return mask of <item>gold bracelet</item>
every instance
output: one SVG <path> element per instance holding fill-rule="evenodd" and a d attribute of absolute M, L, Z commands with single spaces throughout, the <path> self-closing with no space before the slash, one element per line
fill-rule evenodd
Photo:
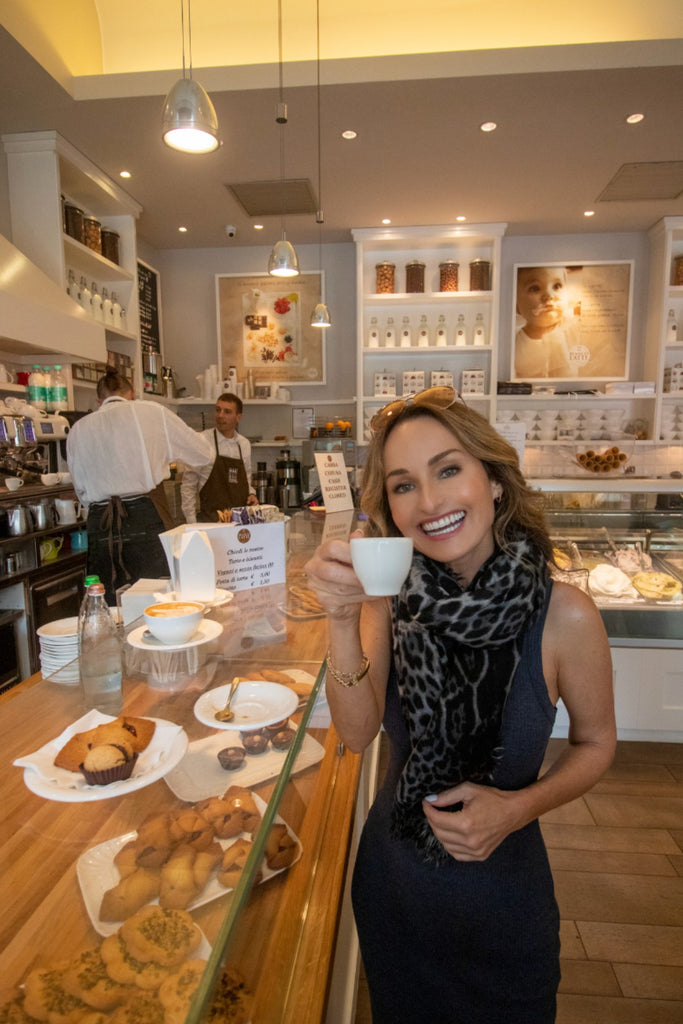
<path fill-rule="evenodd" d="M 334 667 L 330 660 L 329 650 L 326 656 L 327 670 L 332 677 L 343 687 L 348 688 L 356 686 L 360 681 L 368 672 L 370 665 L 370 661 L 364 653 L 360 669 L 355 673 L 345 673 L 340 671 Z"/>

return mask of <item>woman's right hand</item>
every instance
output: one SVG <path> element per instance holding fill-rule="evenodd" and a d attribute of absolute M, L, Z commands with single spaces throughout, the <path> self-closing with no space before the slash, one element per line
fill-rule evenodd
<path fill-rule="evenodd" d="M 308 578 L 309 585 L 316 594 L 321 604 L 331 618 L 357 618 L 360 614 L 361 604 L 368 599 L 352 566 L 349 543 L 341 540 L 331 540 L 320 545 L 304 568 Z M 362 531 L 356 531 L 351 536 L 362 536 Z"/>

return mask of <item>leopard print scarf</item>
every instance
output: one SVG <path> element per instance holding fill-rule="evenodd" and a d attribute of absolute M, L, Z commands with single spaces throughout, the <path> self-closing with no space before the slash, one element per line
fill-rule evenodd
<path fill-rule="evenodd" d="M 485 562 L 466 591 L 461 589 L 456 578 L 444 565 L 416 552 L 408 579 L 399 596 L 393 599 L 393 645 L 402 711 L 409 733 L 412 750 L 395 790 L 392 827 L 395 834 L 413 841 L 427 861 L 444 862 L 449 856 L 433 834 L 420 805 L 423 798 L 467 780 L 486 784 L 491 782 L 495 761 L 500 755 L 500 737 L 504 704 L 519 661 L 523 634 L 540 613 L 546 599 L 549 577 L 547 563 L 539 549 L 525 538 L 518 535 L 505 552 L 499 549 Z"/>

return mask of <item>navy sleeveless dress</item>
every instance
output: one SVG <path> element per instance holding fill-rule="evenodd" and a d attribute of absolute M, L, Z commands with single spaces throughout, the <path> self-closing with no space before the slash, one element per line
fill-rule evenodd
<path fill-rule="evenodd" d="M 548 859 L 537 820 L 508 836 L 486 861 L 474 863 L 450 860 L 443 866 L 423 862 L 410 844 L 393 836 L 390 830 L 393 791 L 409 751 L 408 734 L 401 715 L 396 680 L 392 673 L 388 686 L 384 723 L 392 749 L 387 775 L 371 809 L 361 839 L 353 879 L 353 905 L 371 1001 L 374 1024 L 551 1024 L 555 1020 L 556 992 L 559 981 L 559 916 Z M 537 778 L 556 715 L 542 673 L 541 640 L 548 605 L 524 638 L 520 665 L 513 680 L 504 711 L 502 759 L 497 764 L 493 785 L 506 790 L 522 789 Z"/>

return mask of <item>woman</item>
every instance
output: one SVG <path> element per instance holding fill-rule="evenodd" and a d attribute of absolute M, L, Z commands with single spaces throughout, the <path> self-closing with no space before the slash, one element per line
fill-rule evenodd
<path fill-rule="evenodd" d="M 354 751 L 363 751 L 384 723 L 391 742 L 391 762 L 364 829 L 354 874 L 353 901 L 375 1024 L 550 1024 L 554 1019 L 559 970 L 558 914 L 549 866 L 537 818 L 589 789 L 610 764 L 616 746 L 609 648 L 597 608 L 580 589 L 550 579 L 551 546 L 539 501 L 522 478 L 515 452 L 482 417 L 465 407 L 451 388 L 432 388 L 412 399 L 395 401 L 375 415 L 364 475 L 363 505 L 371 532 L 413 538 L 413 565 L 399 597 L 367 600 L 352 569 L 348 544 L 336 540 L 321 546 L 307 566 L 308 577 L 328 613 L 327 694 L 339 737 Z M 550 769 L 538 777 L 560 696 L 572 719 L 568 745 Z"/>

